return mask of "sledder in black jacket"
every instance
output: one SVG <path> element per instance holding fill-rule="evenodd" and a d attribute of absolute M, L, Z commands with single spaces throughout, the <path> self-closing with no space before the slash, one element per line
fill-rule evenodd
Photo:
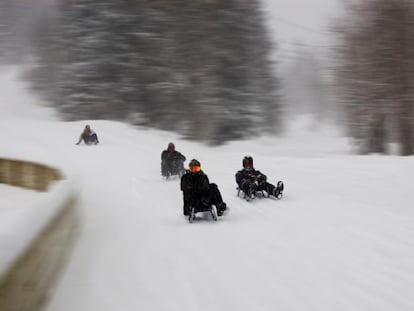
<path fill-rule="evenodd" d="M 189 164 L 189 170 L 182 176 L 180 185 L 183 192 L 183 198 L 184 204 L 183 209 L 184 215 L 189 215 L 191 211 L 191 207 L 197 207 L 201 205 L 208 206 L 215 205 L 217 210 L 217 215 L 222 216 L 227 207 L 222 198 L 220 191 L 215 183 L 210 183 L 207 175 L 201 170 L 201 166 L 199 160 L 193 159 Z"/>
<path fill-rule="evenodd" d="M 181 176 L 185 171 L 184 166 L 184 162 L 187 158 L 179 152 L 175 150 L 175 146 L 171 141 L 168 145 L 167 149 L 162 151 L 161 156 L 161 170 L 162 176 L 168 177 L 171 175 L 177 175 Z"/>
<path fill-rule="evenodd" d="M 267 182 L 267 176 L 262 173 L 258 170 L 254 169 L 253 164 L 253 160 L 251 156 L 245 156 L 242 162 L 244 168 L 240 170 L 235 174 L 236 181 L 238 185 L 240 190 L 244 192 L 248 198 L 254 197 L 257 191 L 265 191 L 268 195 L 272 195 L 278 198 L 280 198 L 284 188 L 282 181 L 279 181 L 275 187 L 273 184 Z"/>

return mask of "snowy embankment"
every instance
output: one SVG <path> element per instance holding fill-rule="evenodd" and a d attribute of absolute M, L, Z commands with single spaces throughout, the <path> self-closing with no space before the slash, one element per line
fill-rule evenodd
<path fill-rule="evenodd" d="M 11 159 L 0 158 L 0 179 L 1 185 L 0 190 L 4 196 L 0 209 L 0 247 L 2 251 L 0 255 L 0 310 L 39 310 L 49 296 L 66 260 L 66 256 L 69 252 L 77 232 L 77 218 L 75 206 L 76 196 L 74 181 L 70 176 L 65 176 L 62 181 L 62 174 L 55 169 L 41 164 Z"/>
<path fill-rule="evenodd" d="M 171 133 L 135 128 L 122 123 L 102 121 L 66 122 L 33 118 L 29 132 L 18 116 L 11 116 L 13 121 L 1 122 L 0 139 L 8 149 L 21 156 L 37 158 L 78 176 L 79 206 L 82 228 L 66 269 L 47 308 L 51 311 L 175 310 L 258 310 L 262 311 L 285 310 L 357 310 L 412 311 L 414 307 L 414 213 L 411 195 L 414 157 L 359 156 L 351 155 L 347 141 L 330 128 L 314 128 L 303 120 L 280 138 L 271 137 L 236 142 L 220 147 L 210 147 L 182 140 Z M 177 147 L 188 159 L 197 158 L 212 182 L 217 183 L 225 201 L 231 209 L 229 214 L 215 222 L 204 219 L 191 224 L 182 216 L 182 196 L 177 178 L 165 182 L 160 175 L 160 153 L 169 141 L 174 141 Z M 285 182 L 286 190 L 283 200 L 264 199 L 246 202 L 237 196 L 234 176 L 245 154 L 253 156 L 256 168 L 263 171 L 274 184 L 279 178 Z M 73 145 L 86 122 L 97 131 L 101 144 L 96 146 Z M 19 137 L 26 143 L 19 143 Z"/>
<path fill-rule="evenodd" d="M 0 247 L 2 251 L 0 255 L 0 310 L 39 310 L 47 300 L 66 260 L 66 256 L 69 252 L 77 232 L 77 218 L 75 206 L 76 194 L 74 179 L 69 175 L 65 176 L 58 170 L 45 164 L 0 157 L 0 188 L 3 198 L 0 209 Z"/>
<path fill-rule="evenodd" d="M 2 93 L 1 106 L 2 106 L 1 125 L 3 134 L 0 138 L 4 147 L 0 152 L 0 191 L 1 195 L 0 208 L 0 270 L 0 310 L 38 310 L 47 299 L 61 270 L 76 234 L 77 220 L 75 205 L 76 197 L 76 177 L 69 171 L 61 171 L 65 166 L 44 157 L 51 151 L 43 145 L 33 142 L 33 130 L 39 127 L 47 114 L 32 114 L 24 106 L 30 105 L 30 98 L 20 96 L 26 92 L 17 92 L 10 84 L 9 77 L 15 78 L 13 71 L 7 75 L 2 75 L 0 83 L 7 86 Z M 57 165 L 58 169 L 50 165 Z M 32 122 L 33 115 L 36 121 Z"/>
<path fill-rule="evenodd" d="M 19 188 L 12 186 L 0 184 L 2 196 L 4 196 L 0 210 L 1 215 L 0 220 L 0 246 L 2 250 L 0 258 L 0 279 L 4 277 L 10 270 L 19 258 L 30 248 L 32 244 L 42 233 L 45 229 L 57 216 L 75 196 L 75 188 L 72 179 L 66 179 L 55 183 L 48 192 L 40 192 L 33 190 Z"/>

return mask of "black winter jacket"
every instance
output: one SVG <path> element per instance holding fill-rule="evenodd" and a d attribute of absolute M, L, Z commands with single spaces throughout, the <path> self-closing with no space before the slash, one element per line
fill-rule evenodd
<path fill-rule="evenodd" d="M 170 163 L 176 161 L 180 161 L 184 162 L 186 159 L 186 157 L 179 152 L 177 151 L 169 152 L 168 150 L 164 150 L 161 154 L 161 160 L 164 162 L 168 162 Z"/>
<path fill-rule="evenodd" d="M 209 180 L 206 174 L 202 171 L 194 173 L 189 171 L 185 171 L 187 172 L 182 176 L 180 185 L 182 191 L 189 195 L 193 197 L 203 198 L 208 196 L 208 193 L 210 185 Z"/>
<path fill-rule="evenodd" d="M 256 181 L 260 184 L 266 182 L 267 177 L 258 170 L 256 170 L 253 168 L 251 169 L 243 169 L 238 171 L 235 175 L 237 184 L 238 184 L 241 188 L 243 183 L 247 181 L 252 182 Z"/>

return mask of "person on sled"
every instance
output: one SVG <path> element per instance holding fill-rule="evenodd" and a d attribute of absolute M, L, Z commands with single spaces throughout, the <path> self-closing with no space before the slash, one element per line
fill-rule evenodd
<path fill-rule="evenodd" d="M 201 169 L 201 165 L 199 161 L 194 159 L 189 162 L 189 169 L 181 178 L 181 189 L 183 192 L 183 199 L 184 203 L 183 208 L 184 215 L 190 215 L 191 211 L 191 207 L 198 207 L 200 206 L 211 207 L 213 204 L 216 208 L 218 216 L 222 216 L 227 209 L 227 205 L 223 201 L 222 197 L 217 185 L 214 183 L 210 183 L 208 177 Z"/>
<path fill-rule="evenodd" d="M 267 177 L 262 173 L 258 170 L 254 169 L 253 164 L 253 158 L 250 156 L 245 156 L 242 161 L 243 169 L 240 170 L 235 174 L 236 182 L 240 190 L 244 192 L 245 196 L 249 199 L 254 198 L 257 191 L 264 191 L 268 194 L 280 199 L 282 196 L 284 186 L 282 181 L 278 181 L 277 186 L 267 182 Z"/>
<path fill-rule="evenodd" d="M 175 150 L 175 145 L 171 141 L 168 145 L 167 149 L 162 151 L 161 156 L 161 170 L 162 176 L 168 177 L 172 175 L 177 175 L 181 176 L 185 171 L 184 166 L 184 162 L 187 158 L 182 154 Z"/>
<path fill-rule="evenodd" d="M 89 145 L 94 144 L 98 144 L 99 142 L 97 135 L 91 128 L 89 125 L 86 125 L 80 136 L 78 141 L 75 145 L 79 145 L 82 141 L 83 140 L 85 144 Z"/>

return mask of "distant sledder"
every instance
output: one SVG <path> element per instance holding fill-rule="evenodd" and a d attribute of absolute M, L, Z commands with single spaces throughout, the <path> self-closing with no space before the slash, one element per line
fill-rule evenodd
<path fill-rule="evenodd" d="M 282 181 L 278 181 L 276 187 L 272 184 L 267 182 L 267 177 L 259 171 L 254 169 L 253 164 L 253 158 L 250 156 L 245 156 L 242 162 L 243 166 L 243 169 L 239 170 L 235 175 L 238 188 L 238 196 L 242 191 L 244 197 L 248 202 L 258 196 L 266 197 L 273 196 L 278 199 L 281 199 L 283 195 L 284 185 Z"/>
<path fill-rule="evenodd" d="M 175 150 L 175 145 L 171 141 L 168 145 L 167 149 L 162 151 L 161 156 L 161 174 L 168 179 L 171 175 L 178 175 L 180 178 L 185 172 L 184 166 L 184 162 L 187 158 L 179 152 Z"/>
<path fill-rule="evenodd" d="M 99 141 L 96 133 L 91 129 L 89 125 L 86 125 L 80 136 L 78 142 L 75 144 L 78 145 L 82 142 L 82 139 L 86 145 L 95 145 L 99 143 Z"/>
<path fill-rule="evenodd" d="M 184 203 L 183 208 L 184 215 L 188 217 L 189 222 L 193 222 L 197 213 L 206 212 L 210 214 L 213 220 L 217 221 L 217 216 L 223 216 L 225 211 L 228 210 L 227 205 L 223 201 L 220 191 L 215 183 L 210 183 L 208 177 L 201 169 L 201 165 L 199 161 L 193 158 L 189 164 L 189 169 L 181 178 L 181 189 L 183 192 L 183 199 Z"/>

